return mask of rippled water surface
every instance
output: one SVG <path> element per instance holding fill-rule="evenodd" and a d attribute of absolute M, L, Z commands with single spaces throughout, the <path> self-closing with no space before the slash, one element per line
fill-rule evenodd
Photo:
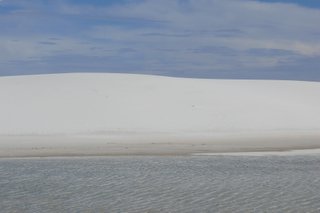
<path fill-rule="evenodd" d="M 320 157 L 312 156 L 279 157 L 271 156 L 258 157 L 212 156 L 198 156 L 196 157 L 118 157 L 84 158 L 50 158 L 18 159 L 0 159 L 0 212 L 6 212 L 320 212 Z"/>

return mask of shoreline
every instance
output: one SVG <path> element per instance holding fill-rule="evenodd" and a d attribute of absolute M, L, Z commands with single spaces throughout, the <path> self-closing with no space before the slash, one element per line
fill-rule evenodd
<path fill-rule="evenodd" d="M 15 136 L 0 136 L 0 158 L 40 157 L 78 157 L 101 156 L 167 156 L 206 155 L 263 155 L 267 154 L 276 155 L 286 153 L 294 154 L 309 153 L 320 152 L 320 133 L 316 131 L 312 132 L 272 132 L 250 133 L 198 134 L 162 134 L 158 133 L 136 134 L 92 135 L 69 135 Z"/>

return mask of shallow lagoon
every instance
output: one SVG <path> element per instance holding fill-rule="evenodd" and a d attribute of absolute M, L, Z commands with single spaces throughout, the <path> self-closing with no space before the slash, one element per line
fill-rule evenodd
<path fill-rule="evenodd" d="M 42 158 L 0 159 L 0 212 L 7 212 L 320 212 L 320 156 L 200 156 L 166 157 L 140 157 L 133 157 Z"/>

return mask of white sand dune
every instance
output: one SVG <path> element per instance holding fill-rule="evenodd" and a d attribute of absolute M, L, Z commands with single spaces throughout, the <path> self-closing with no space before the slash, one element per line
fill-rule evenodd
<path fill-rule="evenodd" d="M 222 80 L 175 78 L 155 76 L 122 74 L 86 74 L 60 74 L 4 77 L 0 77 L 0 156 L 26 156 L 108 154 L 159 154 L 231 151 L 287 150 L 299 148 L 320 148 L 320 82 L 311 82 L 256 80 Z"/>

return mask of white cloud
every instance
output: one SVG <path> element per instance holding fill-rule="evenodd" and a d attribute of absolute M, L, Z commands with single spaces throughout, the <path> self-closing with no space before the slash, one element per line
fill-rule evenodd
<path fill-rule="evenodd" d="M 38 60 L 47 57 L 58 55 L 78 54 L 79 55 L 102 56 L 102 55 L 107 56 L 111 53 L 102 48 L 94 48 L 93 44 L 77 39 L 65 37 L 60 39 L 54 40 L 50 40 L 50 38 L 37 36 L 38 37 L 26 37 L 17 39 L 13 39 L 9 37 L 0 36 L 0 62 L 8 61 L 29 60 Z"/>

